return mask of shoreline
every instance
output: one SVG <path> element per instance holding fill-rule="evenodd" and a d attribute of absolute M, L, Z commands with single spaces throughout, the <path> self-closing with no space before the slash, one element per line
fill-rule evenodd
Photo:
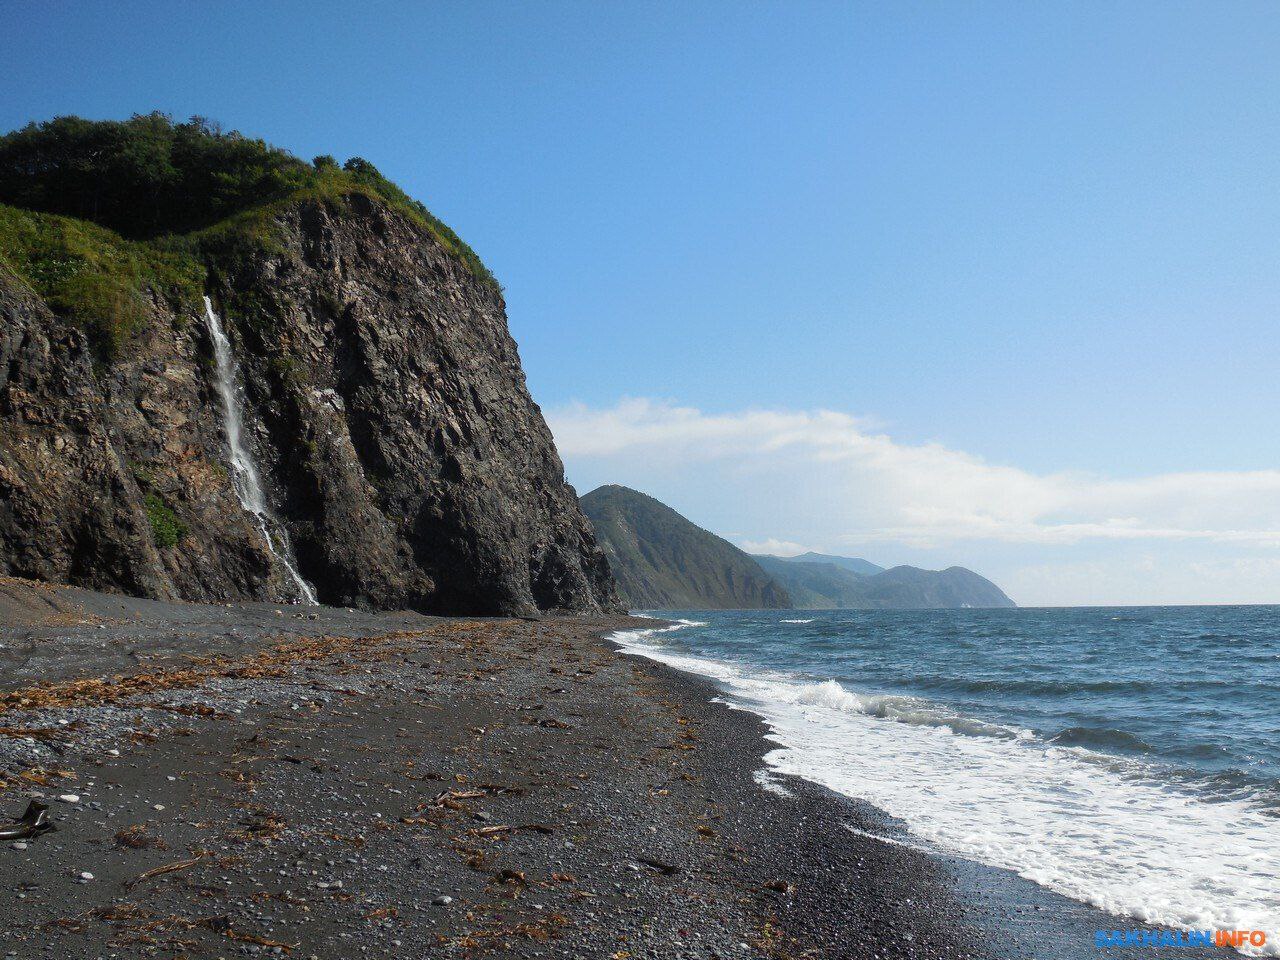
<path fill-rule="evenodd" d="M 775 778 L 782 791 L 763 789 L 756 776 L 771 745 L 762 719 L 719 702 L 715 683 L 618 650 L 606 638 L 621 629 L 653 628 L 643 619 L 449 620 L 322 608 L 166 604 L 6 580 L 0 593 L 0 727 L 0 813 L 11 819 L 38 793 L 49 803 L 58 831 L 0 847 L 0 888 L 11 892 L 10 922 L 0 930 L 0 955 L 16 957 L 347 956 L 1036 958 L 1123 955 L 1094 949 L 1092 930 L 1118 922 L 1010 875 L 894 842 L 894 822 L 875 809 L 795 777 Z M 54 680 L 36 689 L 32 675 Z"/>
<path fill-rule="evenodd" d="M 688 699 L 700 698 L 730 714 L 746 717 L 757 727 L 760 741 L 755 767 L 770 781 L 795 795 L 804 804 L 826 809 L 817 818 L 837 825 L 850 835 L 838 846 L 860 850 L 884 848 L 900 850 L 901 867 L 909 875 L 932 876 L 950 901 L 949 905 L 960 921 L 955 930 L 974 948 L 975 955 L 1042 960 L 1084 960 L 1088 958 L 1145 956 L 1144 948 L 1098 948 L 1094 943 L 1096 930 L 1167 929 L 1130 917 L 1113 914 L 1081 901 L 1074 900 L 1010 871 L 929 847 L 912 835 L 901 821 L 867 801 L 851 797 L 796 775 L 774 771 L 765 760 L 766 754 L 780 748 L 766 719 L 723 689 L 718 681 L 650 659 L 640 650 L 630 650 L 610 639 L 618 653 L 639 659 L 657 669 L 672 688 L 683 691 Z M 1200 960 L 1243 955 L 1236 949 L 1180 948 L 1177 956 Z M 895 890 L 885 897 L 915 907 L 920 901 Z M 728 765 L 749 763 L 750 750 L 745 757 L 727 758 Z M 824 907 L 839 910 L 840 896 Z"/>

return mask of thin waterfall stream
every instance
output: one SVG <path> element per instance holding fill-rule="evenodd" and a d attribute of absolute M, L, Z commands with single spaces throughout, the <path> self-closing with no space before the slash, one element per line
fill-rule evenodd
<path fill-rule="evenodd" d="M 243 410 L 235 361 L 231 346 L 209 297 L 204 296 L 206 321 L 213 344 L 215 360 L 215 386 L 222 402 L 224 427 L 228 442 L 232 485 L 244 509 L 253 516 L 271 554 L 278 559 L 297 587 L 303 602 L 314 605 L 318 602 L 314 591 L 301 575 L 296 566 L 287 534 L 271 516 L 260 473 L 243 440 Z"/>

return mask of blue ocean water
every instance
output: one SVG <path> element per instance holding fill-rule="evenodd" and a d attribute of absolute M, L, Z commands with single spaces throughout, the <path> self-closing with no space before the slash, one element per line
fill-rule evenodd
<path fill-rule="evenodd" d="M 802 776 L 872 802 L 899 818 L 919 843 L 1012 870 L 1075 898 L 1147 921 L 1192 927 L 1246 925 L 1280 931 L 1280 659 L 1280 606 L 919 611 L 681 611 L 654 614 L 684 621 L 675 629 L 629 632 L 618 637 L 627 649 L 719 680 L 730 703 L 760 713 L 772 726 L 779 748 L 767 757 L 770 768 Z"/>

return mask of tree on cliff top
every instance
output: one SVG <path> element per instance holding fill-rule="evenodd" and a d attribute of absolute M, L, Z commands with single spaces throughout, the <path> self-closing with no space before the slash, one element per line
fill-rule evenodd
<path fill-rule="evenodd" d="M 92 221 L 133 239 L 187 232 L 213 224 L 245 208 L 283 198 L 315 181 L 316 168 L 259 139 L 250 139 L 198 116 L 180 124 L 157 112 L 118 121 L 91 121 L 76 117 L 60 117 L 44 123 L 33 123 L 0 138 L 0 203 Z"/>
<path fill-rule="evenodd" d="M 248 209 L 304 195 L 328 197 L 354 192 L 372 195 L 421 224 L 475 276 L 499 286 L 477 255 L 454 231 L 362 157 L 352 157 L 339 169 L 334 158 L 322 154 L 310 165 L 282 149 L 197 116 L 179 124 L 163 113 L 152 112 L 121 121 L 95 121 L 69 116 L 27 125 L 0 138 L 0 204 L 90 221 L 136 241 L 201 230 Z"/>

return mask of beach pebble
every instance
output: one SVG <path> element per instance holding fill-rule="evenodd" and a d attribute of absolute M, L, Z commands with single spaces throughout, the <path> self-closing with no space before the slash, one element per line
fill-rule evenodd
<path fill-rule="evenodd" d="M 156 811 L 163 811 L 166 807 L 162 804 L 154 804 L 152 808 Z"/>
<path fill-rule="evenodd" d="M 111 748 L 106 751 L 108 755 L 115 757 L 121 756 L 119 749 Z"/>
<path fill-rule="evenodd" d="M 91 881 L 94 879 L 94 875 L 88 871 L 82 871 L 76 874 L 76 878 L 79 882 L 86 883 Z"/>
<path fill-rule="evenodd" d="M 57 799 L 61 802 L 72 804 L 78 803 L 81 799 L 79 795 L 75 794 L 61 794 Z"/>
<path fill-rule="evenodd" d="M 28 843 L 21 841 L 17 841 L 11 844 L 11 848 L 15 850 L 24 850 L 28 848 Z"/>
<path fill-rule="evenodd" d="M 453 898 L 447 895 L 443 895 L 432 899 L 432 905 L 443 906 L 447 905 L 452 902 Z"/>

